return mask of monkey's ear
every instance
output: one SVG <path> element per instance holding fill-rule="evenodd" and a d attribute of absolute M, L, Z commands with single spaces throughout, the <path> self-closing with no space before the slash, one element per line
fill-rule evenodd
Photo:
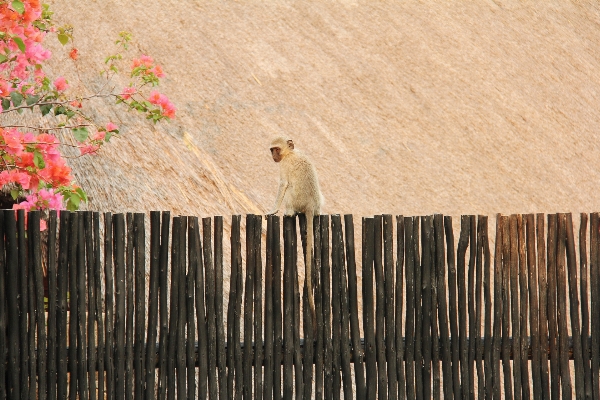
<path fill-rule="evenodd" d="M 294 148 L 294 144 L 292 140 L 290 138 L 288 141 L 287 139 L 287 144 L 290 149 L 293 150 Z"/>

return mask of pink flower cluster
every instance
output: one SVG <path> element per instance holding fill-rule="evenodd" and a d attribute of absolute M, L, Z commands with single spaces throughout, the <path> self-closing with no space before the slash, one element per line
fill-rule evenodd
<path fill-rule="evenodd" d="M 165 95 L 160 93 L 156 91 L 152 91 L 149 96 L 148 100 L 151 104 L 158 105 L 162 108 L 162 115 L 169 118 L 173 119 L 175 115 L 176 108 Z"/>
<path fill-rule="evenodd" d="M 11 169 L 0 172 L 0 187 L 10 183 L 19 185 L 23 190 L 36 190 L 40 181 L 56 187 L 70 184 L 72 180 L 71 170 L 58 150 L 59 141 L 56 137 L 44 133 L 36 136 L 31 133 L 23 133 L 13 129 L 0 129 L 0 156 Z M 43 162 L 43 168 L 37 168 L 34 158 L 36 153 L 42 156 Z"/>
<path fill-rule="evenodd" d="M 3 97 L 16 90 L 21 91 L 22 87 L 35 81 L 40 82 L 45 75 L 41 69 L 35 67 L 51 57 L 51 52 L 40 44 L 46 35 L 31 23 L 41 18 L 42 8 L 40 0 L 23 0 L 24 13 L 20 14 L 12 8 L 11 2 L 0 2 L 0 31 L 5 33 L 4 39 L 0 40 L 0 54 L 4 54 L 9 61 L 0 64 L 0 91 Z M 13 88 L 12 81 L 18 81 L 18 86 Z M 25 51 L 19 48 L 20 42 L 25 46 Z"/>
<path fill-rule="evenodd" d="M 64 209 L 63 203 L 64 203 L 63 195 L 47 189 L 42 189 L 37 192 L 35 192 L 27 196 L 25 200 L 17 204 L 13 205 L 13 209 L 16 210 L 22 209 L 28 212 L 32 210 L 38 210 L 51 209 L 59 211 Z M 44 231 L 47 227 L 46 221 L 42 220 L 40 222 L 40 230 Z"/>

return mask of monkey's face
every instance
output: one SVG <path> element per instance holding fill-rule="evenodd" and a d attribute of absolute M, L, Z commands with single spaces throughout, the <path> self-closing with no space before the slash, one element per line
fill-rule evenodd
<path fill-rule="evenodd" d="M 270 150 L 274 161 L 278 163 L 279 162 L 282 160 L 281 148 L 277 147 L 271 147 Z"/>

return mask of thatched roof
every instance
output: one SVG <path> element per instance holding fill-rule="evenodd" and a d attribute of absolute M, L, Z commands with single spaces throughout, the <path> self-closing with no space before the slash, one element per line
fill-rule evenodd
<path fill-rule="evenodd" d="M 278 173 L 266 147 L 273 136 L 286 134 L 315 161 L 325 196 L 325 213 L 352 213 L 358 216 L 380 213 L 402 214 L 585 211 L 600 210 L 600 147 L 597 140 L 600 133 L 600 60 L 598 28 L 600 11 L 596 2 L 527 3 L 504 1 L 450 2 L 319 2 L 83 1 L 51 0 L 57 22 L 73 24 L 80 57 L 80 73 L 86 82 L 98 83 L 97 73 L 104 56 L 111 53 L 118 31 L 132 31 L 135 48 L 154 57 L 167 73 L 162 89 L 178 107 L 177 120 L 153 126 L 134 113 L 117 111 L 98 102 L 96 114 L 121 126 L 123 134 L 97 156 L 71 160 L 77 179 L 91 197 L 88 209 L 107 211 L 172 210 L 176 213 L 200 216 L 267 211 L 275 197 Z M 53 66 L 69 64 L 56 42 Z"/>

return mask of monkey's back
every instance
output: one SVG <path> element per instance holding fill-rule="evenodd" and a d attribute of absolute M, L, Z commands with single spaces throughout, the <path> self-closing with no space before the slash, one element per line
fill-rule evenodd
<path fill-rule="evenodd" d="M 321 194 L 316 171 L 313 164 L 304 154 L 295 151 L 283 160 L 287 165 L 282 165 L 283 170 L 287 171 L 286 179 L 289 185 L 288 189 L 290 192 L 286 197 L 286 202 L 292 204 L 287 204 L 288 208 L 292 208 L 295 212 L 306 212 L 311 211 L 316 215 L 320 214 L 321 202 Z"/>

